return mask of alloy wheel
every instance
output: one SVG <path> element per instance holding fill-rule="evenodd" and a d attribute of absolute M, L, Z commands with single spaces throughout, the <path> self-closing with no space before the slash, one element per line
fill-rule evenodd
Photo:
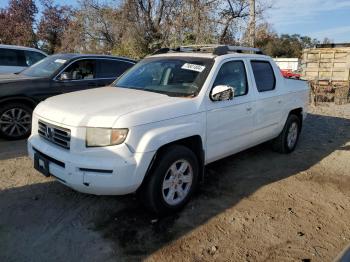
<path fill-rule="evenodd" d="M 292 149 L 295 145 L 297 141 L 298 135 L 298 124 L 296 122 L 292 122 L 288 130 L 287 140 L 287 144 L 290 149 Z"/>
<path fill-rule="evenodd" d="M 164 201 L 169 205 L 172 206 L 176 205 L 182 202 L 188 195 L 190 191 L 193 180 L 193 170 L 191 164 L 186 160 L 182 159 L 177 161 L 173 163 L 167 171 L 163 181 L 162 188 L 162 193 Z"/>
<path fill-rule="evenodd" d="M 31 114 L 27 111 L 21 108 L 12 108 L 2 113 L 0 117 L 0 128 L 2 132 L 6 135 L 10 137 L 18 137 L 23 136 L 29 132 L 31 127 Z"/>

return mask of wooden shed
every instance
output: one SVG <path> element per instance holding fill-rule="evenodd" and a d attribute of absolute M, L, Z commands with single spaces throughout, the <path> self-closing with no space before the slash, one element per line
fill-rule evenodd
<path fill-rule="evenodd" d="M 302 66 L 302 78 L 310 81 L 311 87 L 314 92 L 315 99 L 319 101 L 335 101 L 338 105 L 349 101 L 350 66 L 350 44 L 326 44 L 324 45 L 318 45 L 314 48 L 307 49 L 303 50 L 301 68 Z"/>

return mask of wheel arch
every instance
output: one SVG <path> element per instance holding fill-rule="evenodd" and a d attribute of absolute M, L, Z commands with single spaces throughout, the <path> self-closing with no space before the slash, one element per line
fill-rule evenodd
<path fill-rule="evenodd" d="M 165 144 L 159 147 L 157 151 L 155 153 L 150 163 L 143 180 L 138 190 L 139 191 L 143 186 L 151 175 L 154 164 L 157 159 L 157 157 L 167 150 L 167 148 L 168 148 L 175 145 L 180 145 L 184 146 L 188 148 L 196 155 L 199 165 L 199 177 L 200 181 L 202 181 L 204 176 L 204 170 L 205 152 L 203 147 L 203 143 L 202 138 L 200 135 L 193 135 L 191 136 L 175 140 Z"/>
<path fill-rule="evenodd" d="M 290 111 L 287 118 L 287 120 L 290 115 L 295 115 L 299 118 L 300 124 L 300 129 L 302 128 L 303 122 L 303 108 L 301 107 L 297 108 L 296 108 Z"/>
<path fill-rule="evenodd" d="M 33 109 L 34 109 L 37 104 L 37 102 L 32 99 L 28 97 L 22 96 L 16 96 L 12 97 L 8 97 L 1 99 L 0 100 L 0 106 L 2 105 L 14 103 L 22 103 L 28 106 Z"/>

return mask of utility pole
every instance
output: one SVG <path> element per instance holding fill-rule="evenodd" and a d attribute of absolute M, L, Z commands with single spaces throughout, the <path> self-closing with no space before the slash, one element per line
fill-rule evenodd
<path fill-rule="evenodd" d="M 250 11 L 249 28 L 249 37 L 250 45 L 251 47 L 255 47 L 255 13 L 255 0 L 250 0 Z"/>

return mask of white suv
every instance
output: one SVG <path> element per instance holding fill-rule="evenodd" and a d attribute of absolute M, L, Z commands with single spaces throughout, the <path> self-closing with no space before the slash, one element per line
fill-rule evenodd
<path fill-rule="evenodd" d="M 296 146 L 306 112 L 308 97 L 308 84 L 303 81 L 286 79 L 282 77 L 278 68 L 270 57 L 259 54 L 244 54 L 245 51 L 259 53 L 258 50 L 231 46 L 201 47 L 184 47 L 174 50 L 162 49 L 155 55 L 149 56 L 134 66 L 109 87 L 77 92 L 50 98 L 38 105 L 34 112 L 32 134 L 28 141 L 29 155 L 33 158 L 35 168 L 47 176 L 52 175 L 60 182 L 78 191 L 98 195 L 118 195 L 138 192 L 144 202 L 154 211 L 160 213 L 175 211 L 183 207 L 194 191 L 203 175 L 205 165 L 219 159 L 272 139 L 275 149 L 284 153 L 292 152 Z"/>
<path fill-rule="evenodd" d="M 26 47 L 10 45 L 0 45 L 0 74 L 18 73 L 19 72 L 39 61 L 48 56 L 47 54 L 37 49 Z"/>

